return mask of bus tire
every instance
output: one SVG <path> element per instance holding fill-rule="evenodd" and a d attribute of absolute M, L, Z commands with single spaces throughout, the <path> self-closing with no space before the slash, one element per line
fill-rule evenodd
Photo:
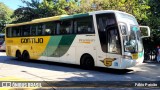
<path fill-rule="evenodd" d="M 30 60 L 30 56 L 28 52 L 29 51 L 24 51 L 22 55 L 23 62 L 24 61 L 29 61 Z"/>
<path fill-rule="evenodd" d="M 80 64 L 83 69 L 93 69 L 94 65 L 94 60 L 92 56 L 88 54 L 85 54 L 81 57 Z"/>
<path fill-rule="evenodd" d="M 16 58 L 19 60 L 23 59 L 22 58 L 21 53 L 18 49 L 16 52 Z"/>

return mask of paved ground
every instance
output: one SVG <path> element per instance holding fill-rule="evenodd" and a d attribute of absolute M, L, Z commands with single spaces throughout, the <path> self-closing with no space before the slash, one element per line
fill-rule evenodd
<path fill-rule="evenodd" d="M 5 53 L 6 52 L 0 52 L 0 81 L 14 81 L 12 80 L 20 81 L 24 80 L 25 81 L 97 81 L 95 82 L 100 81 L 160 81 L 160 63 L 144 63 L 141 65 L 131 68 L 122 71 L 116 70 L 100 68 L 97 68 L 93 70 L 84 70 L 75 65 L 61 64 L 57 63 L 40 61 L 41 62 L 34 61 L 26 62 L 22 61 L 18 61 L 13 58 L 7 57 Z"/>

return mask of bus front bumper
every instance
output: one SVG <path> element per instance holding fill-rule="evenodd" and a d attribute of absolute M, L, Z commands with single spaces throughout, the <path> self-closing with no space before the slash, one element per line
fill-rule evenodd
<path fill-rule="evenodd" d="M 120 69 L 124 69 L 128 68 L 133 67 L 135 66 L 143 63 L 143 58 L 139 58 L 135 60 L 131 59 L 130 60 L 128 59 L 122 59 L 122 60 L 121 64 Z"/>

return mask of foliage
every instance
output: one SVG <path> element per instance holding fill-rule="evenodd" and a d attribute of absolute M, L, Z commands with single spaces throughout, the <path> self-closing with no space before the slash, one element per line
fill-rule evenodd
<path fill-rule="evenodd" d="M 10 9 L 4 4 L 0 2 L 0 32 L 2 30 L 6 23 L 8 23 L 12 21 L 11 17 L 10 16 L 12 15 L 13 11 Z"/>
<path fill-rule="evenodd" d="M 140 2 L 140 0 L 71 0 L 68 2 L 65 0 L 43 0 L 41 3 L 40 0 L 31 0 L 31 2 L 30 2 L 23 0 L 21 1 L 27 5 L 27 7 L 22 6 L 16 10 L 15 11 L 13 17 L 16 17 L 18 22 L 19 20 L 20 22 L 24 21 L 28 21 L 36 18 L 47 17 L 56 15 L 69 14 L 83 13 L 98 10 L 110 10 L 108 9 L 124 11 L 128 13 L 132 14 L 140 21 L 144 19 L 147 19 L 147 10 L 149 9 L 148 2 L 147 0 L 143 0 L 143 2 Z"/>
<path fill-rule="evenodd" d="M 139 0 L 94 0 L 95 4 L 97 5 L 98 9 L 102 9 L 106 10 L 110 9 L 108 10 L 118 10 L 126 12 L 131 14 L 135 16 L 139 21 L 145 19 L 147 19 L 147 11 L 150 7 L 148 6 L 148 2 L 146 1 L 142 3 L 139 2 Z"/>
<path fill-rule="evenodd" d="M 147 12 L 148 12 L 147 17 L 148 15 L 148 21 L 147 19 L 145 23 L 149 26 L 150 26 L 151 30 L 151 37 L 149 38 L 147 38 L 143 40 L 145 48 L 152 48 L 156 49 L 157 46 L 160 45 L 160 8 L 159 10 L 160 6 L 160 1 L 158 0 L 149 0 L 148 6 L 149 4 L 150 8 Z M 148 44 L 149 41 L 150 44 Z"/>
<path fill-rule="evenodd" d="M 40 16 L 44 13 L 40 11 L 42 11 L 40 7 L 40 1 L 38 0 L 31 0 L 31 2 L 23 0 L 20 0 L 27 5 L 25 6 L 27 7 L 22 6 L 14 11 L 14 14 L 11 16 L 16 19 L 15 20 L 14 22 L 22 22 L 31 20 L 36 18 L 40 18 Z"/>

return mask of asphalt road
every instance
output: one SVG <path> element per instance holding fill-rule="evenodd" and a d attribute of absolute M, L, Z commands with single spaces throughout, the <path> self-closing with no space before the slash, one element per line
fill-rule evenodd
<path fill-rule="evenodd" d="M 13 58 L 9 57 L 6 56 L 5 52 L 0 52 L 0 81 L 14 81 L 12 80 L 18 81 L 22 81 L 20 80 L 27 81 L 94 81 L 92 82 L 97 81 L 95 82 L 102 81 L 160 81 L 160 63 L 144 63 L 138 66 L 134 67 L 124 70 L 117 70 L 101 68 L 96 68 L 92 70 L 84 70 L 79 67 L 79 66 L 67 64 L 56 63 L 52 62 L 36 61 L 28 61 L 30 62 L 19 61 Z"/>

